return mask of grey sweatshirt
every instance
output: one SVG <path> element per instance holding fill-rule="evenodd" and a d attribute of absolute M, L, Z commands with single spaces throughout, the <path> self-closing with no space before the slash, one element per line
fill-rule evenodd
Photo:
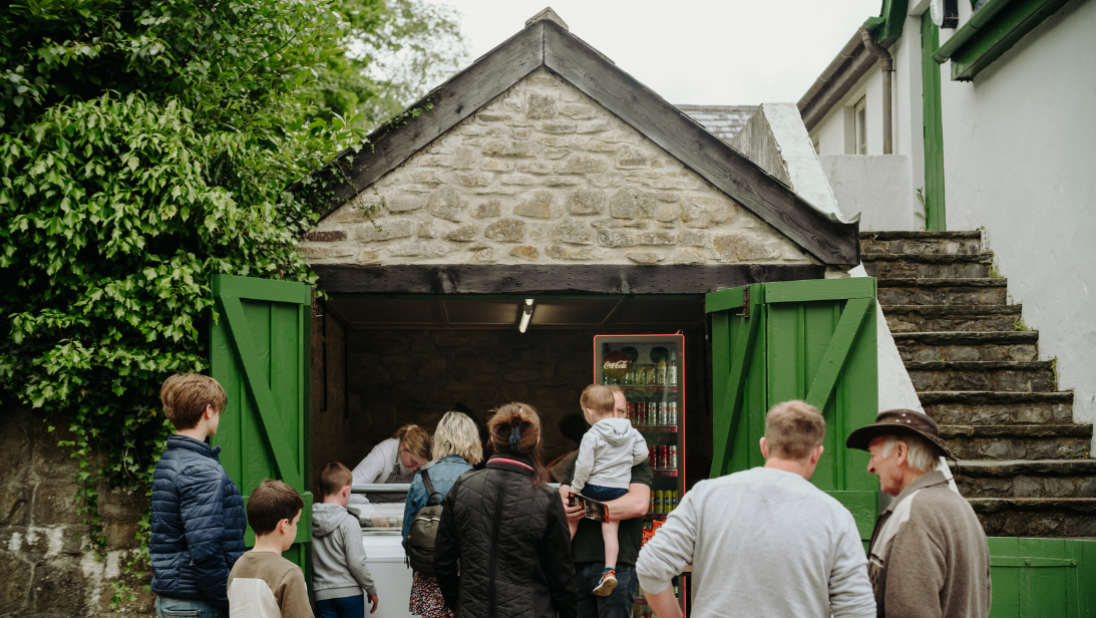
<path fill-rule="evenodd" d="M 875 618 L 876 606 L 867 571 L 867 560 L 852 514 L 836 500 L 796 474 L 773 469 L 757 468 L 697 483 L 642 549 L 635 568 L 644 592 L 661 593 L 686 565 L 693 565 L 693 618 L 779 616 L 798 617 Z"/>
<path fill-rule="evenodd" d="M 631 477 L 631 468 L 641 463 L 648 458 L 648 447 L 643 437 L 631 424 L 631 420 L 619 418 L 606 418 L 596 422 L 583 436 L 577 457 L 573 479 L 572 488 L 577 494 L 587 485 L 617 488 L 628 488 Z"/>
<path fill-rule="evenodd" d="M 360 595 L 364 589 L 369 597 L 378 593 L 367 566 L 359 519 L 340 504 L 321 504 L 313 505 L 313 536 L 312 549 L 313 571 L 313 589 L 316 601 Z"/>

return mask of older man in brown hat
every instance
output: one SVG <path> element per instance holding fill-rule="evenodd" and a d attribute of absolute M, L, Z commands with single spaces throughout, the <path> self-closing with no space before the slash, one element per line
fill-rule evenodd
<path fill-rule="evenodd" d="M 896 498 L 876 522 L 869 551 L 869 573 L 876 599 L 878 616 L 894 618 L 922 617 L 957 618 L 983 618 L 989 615 L 991 598 L 989 553 L 985 534 L 969 503 L 949 487 L 947 478 L 935 468 L 940 456 L 953 458 L 939 436 L 937 424 L 925 414 L 910 410 L 890 410 L 879 414 L 875 424 L 857 429 L 847 438 L 846 447 L 867 450 L 871 455 L 867 471 L 879 476 L 881 491 Z"/>

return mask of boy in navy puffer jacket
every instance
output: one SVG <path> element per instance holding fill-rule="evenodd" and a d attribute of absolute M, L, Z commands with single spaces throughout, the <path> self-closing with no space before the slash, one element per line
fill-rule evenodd
<path fill-rule="evenodd" d="M 157 597 L 155 602 L 158 618 L 171 618 L 183 612 L 194 618 L 218 618 L 218 614 L 228 615 L 227 581 L 231 569 L 245 550 L 244 537 L 246 521 L 241 493 L 218 461 L 219 448 L 211 448 L 204 440 L 216 433 L 220 417 L 228 400 L 217 380 L 199 374 L 169 376 L 162 386 L 161 397 L 165 414 L 178 432 L 169 437 L 167 448 L 154 469 L 151 514 L 151 538 L 149 551 L 154 573 L 151 587 Z"/>

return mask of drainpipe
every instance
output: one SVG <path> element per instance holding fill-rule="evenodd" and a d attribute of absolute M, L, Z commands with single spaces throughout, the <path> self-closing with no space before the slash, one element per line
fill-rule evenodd
<path fill-rule="evenodd" d="M 869 31 L 862 26 L 859 31 L 865 46 L 869 51 L 880 58 L 882 62 L 883 92 L 883 154 L 892 154 L 892 89 L 893 59 L 887 50 L 877 44 Z"/>

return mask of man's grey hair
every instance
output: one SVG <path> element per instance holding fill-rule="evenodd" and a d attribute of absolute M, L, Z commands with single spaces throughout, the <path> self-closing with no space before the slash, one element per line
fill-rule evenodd
<path fill-rule="evenodd" d="M 936 467 L 940 453 L 938 448 L 930 441 L 920 436 L 904 434 L 885 436 L 882 453 L 883 457 L 889 457 L 894 446 L 899 442 L 905 443 L 908 448 L 907 462 L 910 467 L 925 473 L 932 472 Z"/>

